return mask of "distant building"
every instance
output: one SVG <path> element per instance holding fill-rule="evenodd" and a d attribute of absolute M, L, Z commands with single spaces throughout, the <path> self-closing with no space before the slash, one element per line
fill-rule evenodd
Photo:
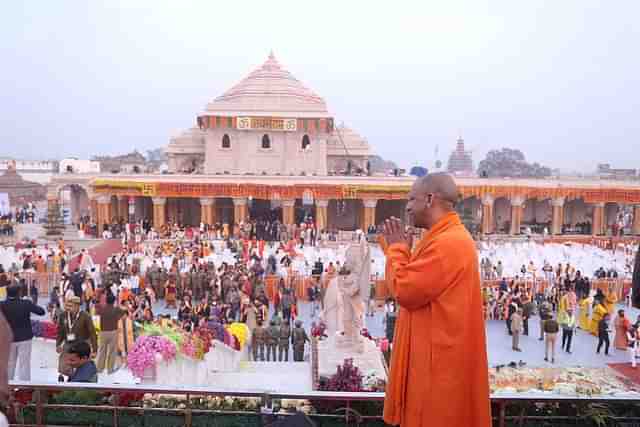
<path fill-rule="evenodd" d="M 458 137 L 455 151 L 452 152 L 449 158 L 447 169 L 452 174 L 463 176 L 471 176 L 475 175 L 471 151 L 465 151 L 464 141 L 462 137 Z"/>
<path fill-rule="evenodd" d="M 17 173 L 17 161 L 6 161 L 6 168 L 0 176 L 0 193 L 7 193 L 11 207 L 21 206 L 27 203 L 40 201 L 45 199 L 46 195 L 46 187 L 38 183 L 25 180 L 21 175 Z"/>
<path fill-rule="evenodd" d="M 611 165 L 607 163 L 598 164 L 597 170 L 597 174 L 602 177 L 619 178 L 630 178 L 638 176 L 638 170 L 634 169 L 617 169 L 611 168 Z"/>
<path fill-rule="evenodd" d="M 14 166 L 15 172 L 27 181 L 34 182 L 44 185 L 50 182 L 52 176 L 58 173 L 59 168 L 59 164 L 57 161 L 49 160 L 16 160 L 8 158 L 0 158 L 0 174 L 5 171 Z"/>
<path fill-rule="evenodd" d="M 79 173 L 83 174 L 88 173 L 100 173 L 100 162 L 98 161 L 82 159 L 72 158 L 66 158 L 60 161 L 60 174 L 71 173 Z"/>
<path fill-rule="evenodd" d="M 99 162 L 101 171 L 105 173 L 141 173 L 146 172 L 147 168 L 146 160 L 144 156 L 136 150 L 132 152 L 124 155 L 114 156 L 95 156 L 90 160 Z"/>

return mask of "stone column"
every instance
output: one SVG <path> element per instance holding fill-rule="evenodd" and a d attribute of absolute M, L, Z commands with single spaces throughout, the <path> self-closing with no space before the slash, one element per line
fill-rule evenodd
<path fill-rule="evenodd" d="M 103 232 L 103 227 L 105 223 L 109 223 L 111 220 L 111 195 L 102 195 L 98 196 L 97 200 L 98 210 L 97 221 L 99 233 Z"/>
<path fill-rule="evenodd" d="M 118 204 L 118 212 L 117 214 L 118 220 L 122 219 L 126 222 L 128 222 L 129 217 L 128 212 L 128 208 L 129 204 L 127 196 L 117 196 Z"/>
<path fill-rule="evenodd" d="M 605 234 L 604 214 L 604 210 L 605 202 L 594 203 L 592 226 L 592 233 L 594 236 L 601 235 Z"/>
<path fill-rule="evenodd" d="M 318 231 L 326 229 L 328 222 L 327 212 L 328 204 L 329 200 L 316 200 L 316 226 Z"/>
<path fill-rule="evenodd" d="M 562 234 L 562 228 L 564 221 L 564 203 L 565 201 L 563 197 L 552 199 L 552 220 L 551 231 L 550 229 L 552 235 L 558 235 Z"/>
<path fill-rule="evenodd" d="M 152 197 L 153 209 L 153 226 L 158 232 L 162 226 L 166 224 L 166 215 L 165 211 L 167 199 L 162 197 Z"/>
<path fill-rule="evenodd" d="M 493 232 L 493 215 L 494 201 L 493 197 L 489 195 L 484 195 L 481 201 L 482 203 L 482 225 L 481 230 L 483 234 L 489 234 Z"/>
<path fill-rule="evenodd" d="M 363 208 L 364 210 L 362 228 L 365 233 L 366 233 L 370 225 L 375 225 L 375 216 L 376 210 L 377 200 L 373 199 L 369 199 L 367 200 L 363 200 Z"/>
<path fill-rule="evenodd" d="M 90 220 L 95 223 L 97 224 L 98 210 L 98 203 L 96 198 L 95 196 L 89 199 L 89 210 Z"/>
<path fill-rule="evenodd" d="M 511 199 L 511 214 L 510 235 L 520 235 L 520 228 L 523 214 L 523 210 L 524 198 L 521 196 L 517 196 Z"/>
<path fill-rule="evenodd" d="M 631 233 L 634 235 L 640 235 L 640 205 L 635 205 L 633 211 L 633 220 L 632 224 Z"/>
<path fill-rule="evenodd" d="M 214 220 L 214 198 L 200 198 L 201 210 L 201 223 L 212 225 L 215 221 Z"/>
<path fill-rule="evenodd" d="M 234 222 L 238 224 L 246 220 L 247 204 L 247 199 L 243 197 L 241 198 L 233 198 L 234 210 Z"/>
<path fill-rule="evenodd" d="M 295 222 L 295 213 L 294 208 L 295 204 L 295 200 L 282 200 L 283 223 L 287 225 L 294 224 Z"/>

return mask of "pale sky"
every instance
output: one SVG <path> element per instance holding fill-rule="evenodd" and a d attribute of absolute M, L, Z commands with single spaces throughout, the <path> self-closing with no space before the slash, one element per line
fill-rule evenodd
<path fill-rule="evenodd" d="M 0 17 L 0 156 L 41 159 L 121 153 L 166 146 L 170 136 L 193 125 L 203 107 L 263 62 L 272 48 L 283 66 L 325 99 L 338 124 L 343 121 L 368 139 L 375 152 L 406 167 L 431 164 L 437 145 L 443 162 L 453 148 L 459 131 L 473 152 L 476 166 L 489 149 L 507 147 L 523 149 L 528 159 L 564 169 L 592 171 L 598 162 L 609 161 L 616 167 L 639 168 L 640 104 L 640 2 L 635 0 L 607 2 L 582 0 L 544 1 L 324 1 L 186 1 L 46 1 L 22 0 L 5 2 Z"/>

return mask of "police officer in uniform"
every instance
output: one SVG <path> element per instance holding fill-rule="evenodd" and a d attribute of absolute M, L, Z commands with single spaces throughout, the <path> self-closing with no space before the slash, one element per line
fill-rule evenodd
<path fill-rule="evenodd" d="M 256 326 L 253 331 L 252 335 L 252 339 L 253 361 L 265 361 L 264 352 L 266 330 L 262 325 L 262 321 L 258 321 Z"/>
<path fill-rule="evenodd" d="M 294 356 L 294 362 L 302 362 L 304 359 L 304 355 L 305 343 L 309 341 L 309 339 L 304 329 L 300 320 L 297 320 L 291 337 L 293 346 Z"/>
<path fill-rule="evenodd" d="M 274 319 L 270 321 L 270 325 L 267 331 L 266 344 L 267 342 L 267 361 L 276 361 L 276 346 L 278 343 L 280 331 Z"/>
<path fill-rule="evenodd" d="M 282 322 L 280 326 L 279 334 L 278 349 L 278 361 L 282 362 L 284 357 L 284 361 L 288 361 L 289 347 L 289 343 L 291 335 L 291 330 L 288 322 Z"/>

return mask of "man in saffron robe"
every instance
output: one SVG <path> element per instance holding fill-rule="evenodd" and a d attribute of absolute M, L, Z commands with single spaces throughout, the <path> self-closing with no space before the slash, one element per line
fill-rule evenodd
<path fill-rule="evenodd" d="M 474 242 L 454 210 L 458 197 L 457 187 L 451 175 L 439 173 L 428 175 L 416 181 L 408 195 L 407 214 L 413 226 L 427 230 L 413 252 L 411 239 L 398 219 L 392 218 L 385 222 L 384 238 L 388 245 L 386 256 L 393 269 L 391 291 L 400 307 L 395 333 L 391 364 L 390 380 L 386 392 L 384 419 L 386 423 L 408 427 L 435 426 L 458 427 L 490 427 L 491 421 L 487 355 L 478 259 Z"/>

